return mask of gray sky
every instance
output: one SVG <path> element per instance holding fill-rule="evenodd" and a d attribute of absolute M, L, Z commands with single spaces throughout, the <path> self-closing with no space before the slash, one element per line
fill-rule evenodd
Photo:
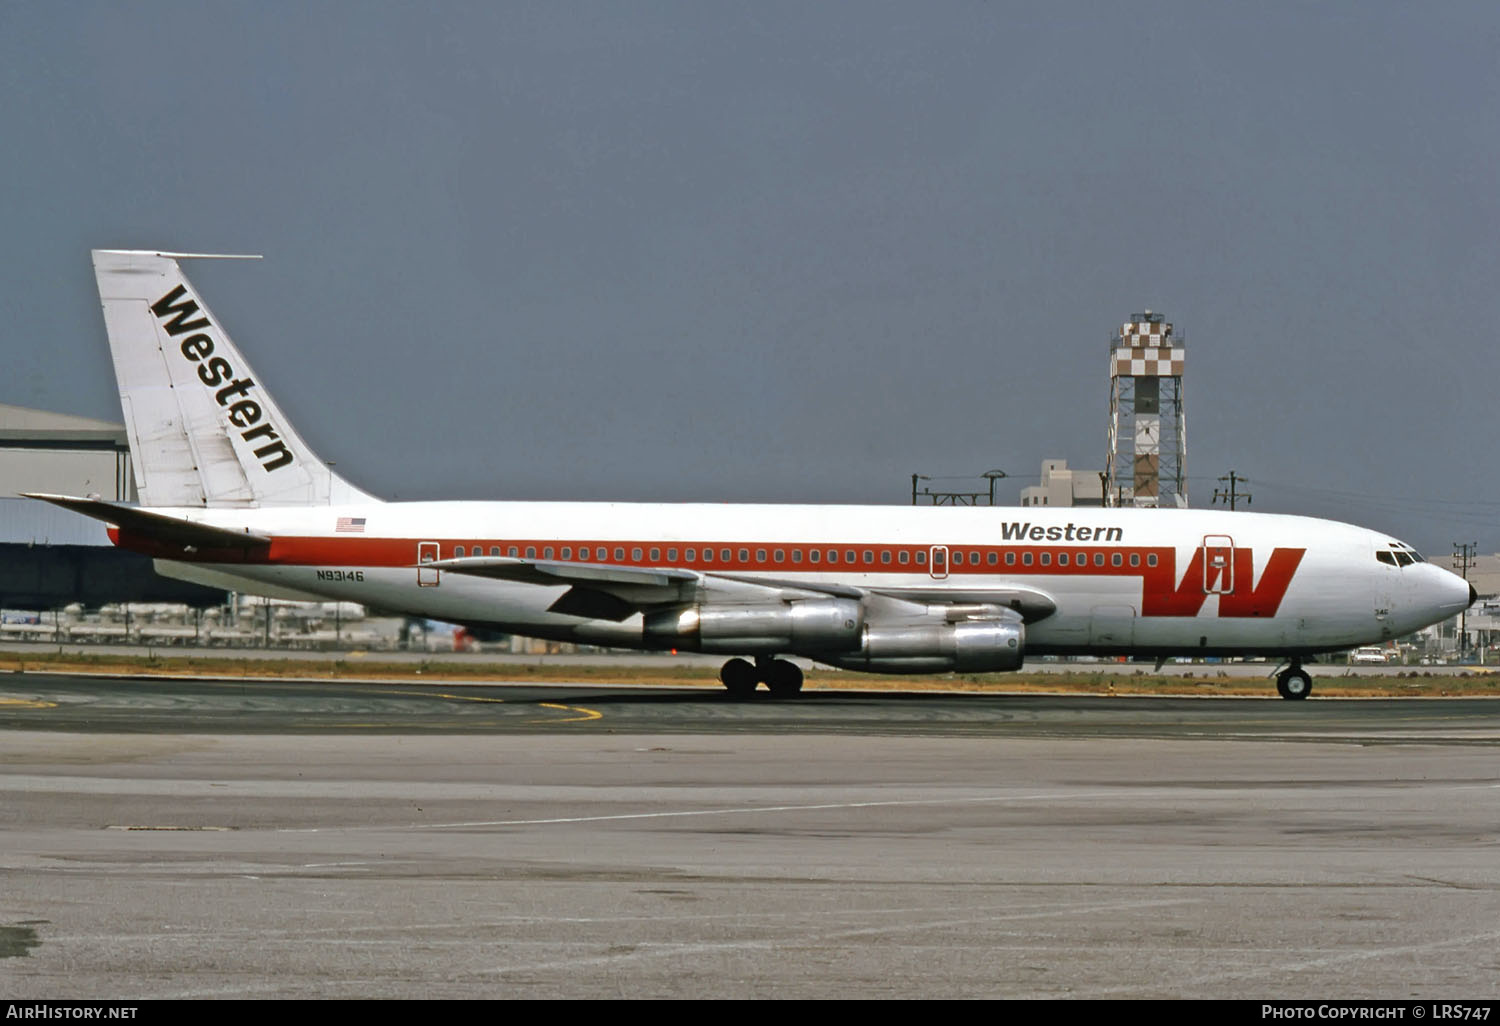
<path fill-rule="evenodd" d="M 1492 3 L 376 3 L 0 3 L 0 265 L 0 402 L 119 418 L 87 252 L 98 246 L 265 253 L 263 263 L 192 264 L 188 272 L 309 442 L 358 484 L 386 497 L 906 502 L 912 472 L 945 476 L 1005 468 L 1012 502 L 1046 456 L 1103 467 L 1111 328 L 1144 307 L 1164 312 L 1187 337 L 1188 490 L 1200 506 L 1231 467 L 1250 478 L 1254 510 L 1306 513 L 1369 524 L 1440 555 L 1460 540 L 1500 549 L 1500 479 L 1491 442 L 1500 362 L 1491 336 L 1500 316 L 1500 7 Z"/>

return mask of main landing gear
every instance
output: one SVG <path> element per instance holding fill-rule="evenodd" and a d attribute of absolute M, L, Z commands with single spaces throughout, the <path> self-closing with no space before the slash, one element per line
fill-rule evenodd
<path fill-rule="evenodd" d="M 777 697 L 790 697 L 800 693 L 803 683 L 803 673 L 797 665 L 787 660 L 757 657 L 754 664 L 742 658 L 730 659 L 721 669 L 719 676 L 721 681 L 732 696 L 747 697 L 753 694 L 761 681 L 765 682 L 771 694 Z"/>
<path fill-rule="evenodd" d="M 1278 693 L 1285 700 L 1303 700 L 1311 693 L 1313 685 L 1312 678 L 1302 667 L 1299 661 L 1293 660 L 1289 666 L 1276 675 L 1276 684 Z"/>

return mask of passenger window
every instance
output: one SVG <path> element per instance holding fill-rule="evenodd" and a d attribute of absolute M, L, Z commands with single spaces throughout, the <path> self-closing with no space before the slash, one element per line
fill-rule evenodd
<path fill-rule="evenodd" d="M 926 558 L 927 554 L 925 550 L 919 550 L 916 554 L 915 558 L 918 565 L 926 565 Z"/>
<path fill-rule="evenodd" d="M 1051 552 L 1044 552 L 1040 554 L 1040 565 L 1045 566 L 1050 566 L 1051 562 Z"/>
<path fill-rule="evenodd" d="M 749 549 L 741 548 L 738 554 L 740 563 L 744 563 L 749 561 Z"/>
<path fill-rule="evenodd" d="M 1023 565 L 1028 566 L 1033 565 L 1033 555 L 1031 552 L 1023 553 L 1022 559 Z"/>
<path fill-rule="evenodd" d="M 800 549 L 792 549 L 791 554 L 792 562 L 800 564 L 802 561 L 802 554 Z"/>
<path fill-rule="evenodd" d="M 785 561 L 785 552 L 781 549 L 776 549 L 774 552 L 774 562 L 780 563 Z"/>
<path fill-rule="evenodd" d="M 510 546 L 508 552 L 509 557 L 514 558 L 518 557 L 518 550 L 516 546 Z"/>
<path fill-rule="evenodd" d="M 1111 556 L 1111 565 L 1114 567 L 1121 567 L 1124 562 L 1120 553 L 1113 553 Z"/>
<path fill-rule="evenodd" d="M 674 547 L 669 547 L 667 550 L 667 559 L 669 563 L 675 563 L 678 559 L 678 550 Z"/>
<path fill-rule="evenodd" d="M 864 550 L 863 555 L 863 563 L 870 564 L 874 562 L 874 555 L 873 550 Z"/>
<path fill-rule="evenodd" d="M 1094 565 L 1097 567 L 1103 567 L 1105 563 L 1104 553 L 1095 553 L 1093 559 Z"/>
<path fill-rule="evenodd" d="M 578 551 L 580 561 L 589 561 L 590 559 L 591 550 L 587 547 L 580 547 Z"/>
<path fill-rule="evenodd" d="M 1065 566 L 1069 565 L 1069 553 L 1060 553 L 1058 556 L 1058 566 Z"/>
<path fill-rule="evenodd" d="M 696 552 L 695 548 L 687 548 L 684 553 L 685 561 L 692 562 L 696 560 Z"/>
<path fill-rule="evenodd" d="M 821 554 L 819 550 L 811 549 L 808 554 L 810 563 L 818 563 L 821 558 Z"/>
<path fill-rule="evenodd" d="M 759 563 L 765 563 L 767 559 L 767 550 L 763 549 L 756 549 L 756 561 Z"/>
<path fill-rule="evenodd" d="M 625 549 L 622 547 L 616 547 L 614 550 L 614 561 L 623 561 L 625 557 Z"/>
<path fill-rule="evenodd" d="M 641 561 L 643 554 L 642 549 L 639 547 L 633 547 L 631 557 L 633 561 Z"/>
<path fill-rule="evenodd" d="M 986 554 L 986 563 L 991 566 L 997 565 L 998 561 L 997 553 L 992 551 Z"/>
<path fill-rule="evenodd" d="M 898 552 L 898 562 L 901 564 L 907 564 L 909 561 L 909 554 L 905 549 Z"/>
<path fill-rule="evenodd" d="M 652 563 L 656 563 L 660 561 L 660 548 L 653 547 L 650 551 L 650 560 Z"/>
<path fill-rule="evenodd" d="M 489 552 L 490 556 L 498 557 L 502 554 L 499 546 L 491 546 Z"/>
<path fill-rule="evenodd" d="M 454 557 L 465 557 L 465 546 L 460 545 L 454 547 Z"/>
<path fill-rule="evenodd" d="M 1011 566 L 1015 565 L 1016 559 L 1016 554 L 1013 552 L 1007 552 L 1005 556 L 1005 562 L 1007 566 Z"/>
<path fill-rule="evenodd" d="M 553 559 L 554 555 L 554 549 L 550 546 L 546 546 L 543 551 L 543 558 L 549 560 Z"/>
<path fill-rule="evenodd" d="M 831 549 L 826 552 L 827 562 L 831 564 L 837 563 L 838 559 L 838 555 L 837 550 Z"/>
<path fill-rule="evenodd" d="M 891 552 L 888 550 L 882 550 L 880 554 L 880 560 L 882 564 L 890 564 L 892 560 L 891 557 Z"/>
<path fill-rule="evenodd" d="M 536 550 L 534 546 L 528 546 L 526 550 L 526 559 L 535 559 L 536 555 Z"/>
<path fill-rule="evenodd" d="M 846 550 L 845 555 L 845 561 L 852 564 L 856 562 L 856 554 L 855 550 Z"/>
<path fill-rule="evenodd" d="M 1154 553 L 1147 554 L 1147 567 L 1153 567 L 1157 566 L 1158 556 Z"/>
<path fill-rule="evenodd" d="M 1130 567 L 1139 567 L 1140 563 L 1140 557 L 1138 553 L 1130 553 Z"/>

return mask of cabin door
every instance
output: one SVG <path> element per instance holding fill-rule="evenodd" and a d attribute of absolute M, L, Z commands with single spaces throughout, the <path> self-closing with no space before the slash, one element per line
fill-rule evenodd
<path fill-rule="evenodd" d="M 1205 594 L 1232 594 L 1235 588 L 1234 573 L 1234 543 L 1229 536 L 1211 536 L 1205 536 L 1202 548 L 1203 586 Z"/>
<path fill-rule="evenodd" d="M 417 549 L 417 559 L 418 567 L 417 571 L 418 583 L 419 587 L 430 587 L 439 585 L 440 575 L 438 570 L 425 568 L 422 564 L 430 563 L 439 559 L 439 542 L 419 542 Z"/>

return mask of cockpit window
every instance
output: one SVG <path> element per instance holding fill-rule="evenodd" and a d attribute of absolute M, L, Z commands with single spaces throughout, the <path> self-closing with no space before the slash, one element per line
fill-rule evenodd
<path fill-rule="evenodd" d="M 1388 565 L 1403 567 L 1417 563 L 1425 562 L 1424 558 L 1411 546 L 1399 541 L 1388 541 L 1385 547 L 1377 552 L 1376 557 L 1379 561 Z"/>

